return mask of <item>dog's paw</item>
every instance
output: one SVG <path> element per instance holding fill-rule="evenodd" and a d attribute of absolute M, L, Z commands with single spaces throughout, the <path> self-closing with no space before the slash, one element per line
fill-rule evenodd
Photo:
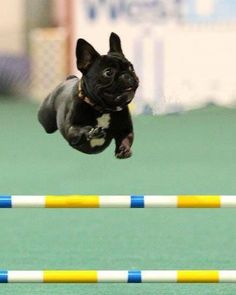
<path fill-rule="evenodd" d="M 85 126 L 81 128 L 82 127 L 75 126 L 71 126 L 69 129 L 67 137 L 70 144 L 70 145 L 74 146 L 77 146 L 83 142 L 85 142 L 87 139 L 87 134 L 93 129 L 92 126 Z"/>
<path fill-rule="evenodd" d="M 121 159 L 126 159 L 131 157 L 132 156 L 132 152 L 129 146 L 121 145 L 118 150 L 117 150 L 115 154 L 116 158 Z"/>
<path fill-rule="evenodd" d="M 106 133 L 104 129 L 100 127 L 95 127 L 97 128 L 91 128 L 91 130 L 87 133 L 86 138 L 87 136 L 87 140 L 90 140 L 94 138 L 98 139 L 100 138 L 104 138 L 106 135 Z"/>
<path fill-rule="evenodd" d="M 75 126 L 71 126 L 69 129 L 67 136 L 68 142 L 73 146 L 77 146 L 86 142 L 88 142 L 92 139 L 96 139 L 105 138 L 106 134 L 105 130 L 104 129 L 100 127 L 96 127 L 94 128 L 91 126 L 85 126 L 81 127 Z"/>

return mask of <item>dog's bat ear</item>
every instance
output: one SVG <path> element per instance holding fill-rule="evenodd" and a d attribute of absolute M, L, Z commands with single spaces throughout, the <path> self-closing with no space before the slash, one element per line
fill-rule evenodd
<path fill-rule="evenodd" d="M 114 53 L 118 53 L 122 55 L 123 55 L 123 53 L 121 45 L 121 41 L 118 35 L 113 32 L 112 32 L 110 36 L 110 40 L 109 38 L 110 44 L 110 48 L 109 53 L 116 52 Z"/>
<path fill-rule="evenodd" d="M 83 39 L 78 39 L 76 49 L 77 67 L 83 74 L 86 74 L 87 71 L 94 61 L 100 56 L 98 52 L 93 48 L 93 46 Z"/>

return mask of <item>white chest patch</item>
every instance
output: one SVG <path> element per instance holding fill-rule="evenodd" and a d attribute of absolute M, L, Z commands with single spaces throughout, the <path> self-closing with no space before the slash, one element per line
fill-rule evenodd
<path fill-rule="evenodd" d="M 110 114 L 103 114 L 102 116 L 97 118 L 97 127 L 108 128 L 110 124 L 110 118 L 111 120 Z"/>
<path fill-rule="evenodd" d="M 103 114 L 102 116 L 97 118 L 97 123 L 96 127 L 98 127 L 105 128 L 105 129 L 109 127 L 110 123 L 110 118 L 111 120 L 110 114 Z M 101 146 L 105 143 L 105 139 L 103 138 L 94 138 L 90 140 L 90 143 L 91 147 L 100 146 Z"/>

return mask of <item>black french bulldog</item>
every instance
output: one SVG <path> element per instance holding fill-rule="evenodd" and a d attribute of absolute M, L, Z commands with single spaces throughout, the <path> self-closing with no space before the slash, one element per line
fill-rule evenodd
<path fill-rule="evenodd" d="M 134 97 L 139 82 L 132 65 L 125 57 L 122 51 L 120 37 L 114 33 L 110 34 L 110 49 L 107 55 L 101 55 L 87 42 L 83 39 L 78 39 L 76 49 L 77 67 L 83 74 L 81 80 L 75 76 L 70 76 L 53 91 L 48 96 L 42 104 L 38 113 L 38 118 L 47 133 L 52 133 L 59 129 L 62 134 L 72 147 L 82 152 L 89 154 L 95 154 L 103 151 L 111 142 L 114 137 L 116 146 L 115 151 L 116 157 L 121 159 L 130 157 L 132 155 L 131 148 L 133 141 L 133 127 L 128 105 Z"/>

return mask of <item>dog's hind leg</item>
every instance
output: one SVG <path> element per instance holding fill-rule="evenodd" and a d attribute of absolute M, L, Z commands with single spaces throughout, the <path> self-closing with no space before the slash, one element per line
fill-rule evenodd
<path fill-rule="evenodd" d="M 54 108 L 53 98 L 52 95 L 49 95 L 44 101 L 41 105 L 39 110 L 38 113 L 38 119 L 41 124 L 44 128 L 47 133 L 52 133 L 56 131 L 58 129 L 57 125 L 56 116 L 57 114 L 55 109 Z"/>

